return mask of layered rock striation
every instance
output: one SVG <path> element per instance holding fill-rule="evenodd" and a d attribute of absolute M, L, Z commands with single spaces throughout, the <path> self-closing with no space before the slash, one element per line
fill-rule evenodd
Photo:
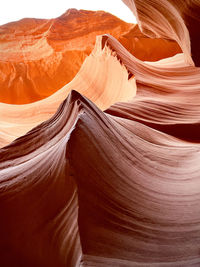
<path fill-rule="evenodd" d="M 180 51 L 179 46 L 174 42 L 170 42 L 162 40 L 151 40 L 143 35 L 133 24 L 129 24 L 108 13 L 101 11 L 90 11 L 71 9 L 58 18 L 49 20 L 39 19 L 26 19 L 0 26 L 0 102 L 12 104 L 25 104 L 34 102 L 45 98 L 51 95 L 71 81 L 75 77 L 86 57 L 90 54 L 94 47 L 97 35 L 110 34 L 120 41 L 129 51 L 143 60 L 156 60 L 173 55 Z M 141 52 L 145 46 L 149 46 L 145 53 Z M 156 52 L 159 46 L 159 53 Z"/>
<path fill-rule="evenodd" d="M 136 14 L 141 30 L 165 39 L 154 40 L 154 45 L 165 44 L 173 55 L 161 59 L 153 62 L 154 56 L 148 62 L 141 57 L 148 57 L 153 46 L 149 37 L 144 37 L 135 26 L 118 40 L 108 33 L 98 37 L 92 52 L 85 60 L 74 79 L 55 93 L 39 101 L 22 105 L 0 104 L 1 140 L 0 159 L 0 209 L 2 216 L 0 223 L 0 261 L 2 266 L 51 266 L 113 267 L 152 266 L 182 266 L 200 266 L 199 248 L 200 240 L 200 169 L 199 165 L 200 153 L 200 70 L 198 66 L 198 51 L 194 53 L 193 34 L 198 34 L 198 27 L 186 20 L 187 15 L 196 19 L 196 13 L 200 5 L 198 1 L 178 1 L 174 3 L 170 0 L 154 1 L 124 0 Z M 177 40 L 183 52 L 174 55 L 175 44 L 173 40 Z M 140 46 L 133 45 L 136 34 L 141 35 Z M 124 47 L 121 38 L 128 39 L 129 51 Z M 134 46 L 139 56 L 134 55 Z M 150 16 L 156 20 L 150 21 Z"/>

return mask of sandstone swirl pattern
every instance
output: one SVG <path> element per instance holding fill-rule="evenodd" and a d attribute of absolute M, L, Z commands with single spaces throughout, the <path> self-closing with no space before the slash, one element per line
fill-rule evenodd
<path fill-rule="evenodd" d="M 87 57 L 78 73 L 72 81 L 52 95 L 40 101 L 20 106 L 1 103 L 0 108 L 1 131 L 0 170 L 0 209 L 2 216 L 0 223 L 0 253 L 2 266 L 111 266 L 115 267 L 128 266 L 200 266 L 200 93 L 200 74 L 198 53 L 194 38 L 198 33 L 198 19 L 199 1 L 175 1 L 168 0 L 156 1 L 124 0 L 136 15 L 141 29 L 149 35 L 175 40 L 184 52 L 158 61 L 143 61 L 132 54 L 109 33 L 98 37 L 92 53 Z M 168 7 L 168 13 L 164 7 Z"/>
<path fill-rule="evenodd" d="M 0 26 L 0 87 L 1 91 L 0 98 L 1 102 L 12 104 L 25 104 L 34 102 L 48 97 L 71 81 L 75 77 L 86 57 L 90 54 L 93 49 L 97 35 L 110 34 L 117 39 L 132 53 L 142 60 L 154 61 L 174 55 L 180 51 L 180 47 L 175 43 L 167 40 L 159 39 L 151 40 L 141 33 L 137 25 L 126 23 L 111 14 L 101 11 L 90 11 L 71 9 L 56 19 L 47 20 L 37 19 L 23 19 L 19 21 Z"/>

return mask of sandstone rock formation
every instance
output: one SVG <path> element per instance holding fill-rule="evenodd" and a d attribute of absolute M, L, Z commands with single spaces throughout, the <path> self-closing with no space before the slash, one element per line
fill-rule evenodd
<path fill-rule="evenodd" d="M 55 92 L 71 81 L 77 73 L 86 57 L 90 54 L 94 46 L 97 35 L 108 33 L 120 40 L 123 45 L 131 52 L 143 60 L 156 60 L 173 55 L 180 51 L 179 46 L 174 42 L 170 42 L 162 40 L 157 40 L 153 41 L 145 37 L 134 25 L 126 23 L 111 14 L 101 11 L 97 12 L 71 9 L 64 14 L 56 19 L 47 20 L 31 19 L 24 19 L 20 21 L 7 24 L 0 27 L 0 56 L 1 60 L 0 65 L 0 101 L 5 103 L 14 104 L 24 104 L 34 102 L 47 97 Z M 148 49 L 145 54 L 142 50 L 148 45 Z M 159 46 L 159 53 L 156 51 Z"/>
<path fill-rule="evenodd" d="M 190 36 L 199 31 L 182 16 L 179 8 L 184 6 L 181 0 L 175 4 L 170 0 L 154 1 L 124 0 L 137 15 L 141 29 L 148 33 L 176 40 L 184 52 L 153 62 L 141 60 L 142 52 L 138 48 L 139 57 L 134 56 L 115 38 L 108 33 L 98 37 L 93 51 L 86 59 L 74 79 L 68 84 L 47 98 L 30 104 L 16 105 L 0 103 L 0 139 L 2 147 L 0 151 L 0 209 L 2 216 L 0 223 L 0 264 L 5 267 L 16 266 L 55 266 L 126 267 L 139 266 L 184 267 L 200 265 L 199 251 L 200 247 L 200 168 L 199 164 L 200 148 L 200 89 L 200 69 L 198 65 L 197 52 L 190 54 Z M 198 1 L 186 1 L 190 16 L 195 12 L 194 17 L 200 5 Z M 149 39 L 142 41 L 141 48 L 147 49 L 144 54 L 149 55 L 149 47 L 145 48 L 145 44 L 151 43 Z M 148 14 L 158 16 L 158 22 L 150 21 Z M 173 42 L 168 47 L 174 51 Z M 170 7 L 168 15 L 164 7 Z M 172 20 L 171 11 L 177 19 Z M 121 38 L 128 38 L 130 32 Z"/>
<path fill-rule="evenodd" d="M 199 57 L 200 56 L 199 47 L 200 41 L 198 35 L 198 29 L 200 26 L 199 14 L 200 10 L 199 4 L 200 6 L 199 0 L 156 0 L 154 1 L 148 0 L 144 2 L 143 0 L 121 0 L 126 3 L 136 16 L 138 21 L 139 26 L 143 33 L 149 36 L 154 37 L 159 37 L 174 40 L 179 44 L 183 51 L 185 56 L 186 61 L 190 64 L 195 63 L 196 66 L 200 66 Z"/>
<path fill-rule="evenodd" d="M 111 105 L 119 101 L 126 101 L 136 95 L 136 89 L 135 80 L 133 77 L 129 79 L 129 74 L 125 66 L 121 64 L 112 50 L 106 46 L 102 48 L 102 37 L 97 38 L 96 46 L 90 56 L 86 58 L 80 70 L 74 79 L 68 84 L 54 94 L 40 101 L 34 103 L 23 105 L 0 104 L 0 126 L 1 130 L 0 135 L 0 147 L 4 146 L 18 137 L 23 135 L 35 126 L 51 117 L 56 111 L 62 102 L 67 96 L 71 90 L 75 89 L 90 99 L 103 110 L 108 108 Z"/>
<path fill-rule="evenodd" d="M 150 38 L 142 33 L 139 28 L 137 23 L 128 33 L 124 34 L 118 38 L 118 39 L 123 46 L 136 57 L 141 60 L 146 61 L 156 61 L 165 58 L 170 57 L 176 54 L 181 52 L 181 50 L 179 46 L 178 46 L 176 42 L 160 38 L 156 38 L 154 39 Z"/>

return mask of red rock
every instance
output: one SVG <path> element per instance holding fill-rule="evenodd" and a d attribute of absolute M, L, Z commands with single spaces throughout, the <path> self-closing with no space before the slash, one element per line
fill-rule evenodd
<path fill-rule="evenodd" d="M 0 142 L 8 145 L 0 149 L 0 210 L 1 214 L 0 227 L 0 264 L 4 267 L 16 266 L 83 267 L 128 266 L 162 266 L 200 266 L 199 248 L 200 240 L 200 98 L 200 69 L 193 64 L 198 65 L 198 54 L 193 43 L 194 32 L 198 35 L 198 29 L 184 17 L 179 9 L 184 2 L 179 0 L 174 3 L 168 0 L 156 1 L 126 0 L 133 10 L 138 10 L 139 24 L 145 26 L 145 31 L 159 35 L 166 33 L 166 37 L 177 40 L 184 52 L 153 62 L 143 61 L 133 55 L 115 38 L 108 34 L 97 38 L 96 46 L 84 62 L 74 79 L 49 97 L 36 102 L 23 105 L 0 104 Z M 199 1 L 184 1 L 190 11 L 199 6 Z M 148 42 L 152 50 L 155 45 L 141 36 L 141 49 Z M 174 54 L 175 48 L 170 41 L 170 53 Z M 164 40 L 156 40 L 157 50 Z M 190 29 L 187 36 L 181 35 L 186 29 Z M 195 52 L 190 55 L 190 39 L 192 48 Z M 150 56 L 148 48 L 144 56 Z M 143 56 L 138 48 L 139 56 Z"/>
<path fill-rule="evenodd" d="M 176 0 L 178 1 L 170 0 L 157 0 L 153 1 L 149 0 L 145 1 L 145 7 L 143 0 L 122 0 L 133 12 L 138 20 L 141 31 L 145 34 L 152 37 L 163 38 L 174 40 L 179 44 L 181 48 L 184 53 L 186 62 L 200 66 L 200 54 L 199 50 L 200 40 L 198 37 L 198 33 L 200 25 L 199 16 L 200 9 L 200 5 L 198 0 Z"/>
<path fill-rule="evenodd" d="M 155 61 L 172 56 L 176 54 L 181 52 L 181 50 L 179 46 L 174 41 L 170 41 L 165 39 L 157 38 L 153 39 L 148 37 L 141 33 L 137 24 L 126 34 L 123 34 L 119 39 L 120 43 L 130 52 L 135 56 L 141 60 L 146 61 Z"/>
<path fill-rule="evenodd" d="M 151 61 L 173 55 L 180 51 L 177 44 L 161 40 L 157 40 L 153 41 L 146 38 L 131 24 L 126 23 L 111 14 L 100 11 L 97 12 L 71 9 L 56 19 L 47 20 L 31 19 L 24 19 L 20 21 L 7 24 L 0 27 L 0 55 L 1 59 L 0 66 L 0 101 L 5 103 L 16 104 L 24 104 L 32 102 L 48 97 L 68 83 L 75 77 L 85 59 L 91 52 L 94 46 L 97 35 L 108 33 L 118 39 L 135 55 L 142 59 Z M 155 52 L 158 46 L 162 46 L 159 53 Z M 145 46 L 146 53 L 143 52 Z"/>

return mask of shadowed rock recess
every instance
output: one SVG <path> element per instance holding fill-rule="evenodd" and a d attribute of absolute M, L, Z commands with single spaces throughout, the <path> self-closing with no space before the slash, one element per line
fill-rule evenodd
<path fill-rule="evenodd" d="M 102 11 L 97 12 L 71 9 L 57 19 L 47 20 L 26 19 L 4 25 L 0 27 L 0 177 L 0 266 L 5 267 L 89 267 L 130 267 L 135 266 L 176 267 L 200 266 L 200 67 L 199 47 L 200 11 L 200 0 L 122 0 L 132 10 L 138 21 L 137 25 L 128 24 L 109 14 Z"/>

